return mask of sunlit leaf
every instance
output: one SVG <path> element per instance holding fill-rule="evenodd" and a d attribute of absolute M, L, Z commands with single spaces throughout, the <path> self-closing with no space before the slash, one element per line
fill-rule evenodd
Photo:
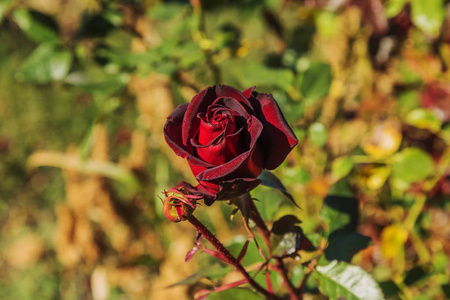
<path fill-rule="evenodd" d="M 47 151 L 37 151 L 30 156 L 27 162 L 27 168 L 32 169 L 43 166 L 54 167 L 72 170 L 74 170 L 88 174 L 92 174 L 99 175 L 116 180 L 124 184 L 129 189 L 130 193 L 135 194 L 140 189 L 140 185 L 134 174 L 127 169 L 119 165 L 112 162 L 93 160 L 89 159 L 87 160 L 83 160 L 78 156 L 62 153 Z"/>
<path fill-rule="evenodd" d="M 429 131 L 434 133 L 438 132 L 441 128 L 442 121 L 436 114 L 429 110 L 421 108 L 419 108 L 409 112 L 406 116 L 405 121 L 409 124 L 418 128 L 425 129 L 429 130 Z"/>
<path fill-rule="evenodd" d="M 262 218 L 266 221 L 271 221 L 273 217 L 279 209 L 280 205 L 284 202 L 285 196 L 278 192 L 274 189 L 261 185 L 252 191 L 252 197 L 258 200 L 254 202 Z"/>
<path fill-rule="evenodd" d="M 416 108 L 420 107 L 419 95 L 417 91 L 408 91 L 410 90 L 403 92 L 398 96 L 398 102 L 400 111 L 400 115 L 401 117 L 405 116 L 412 110 Z"/>
<path fill-rule="evenodd" d="M 303 97 L 310 101 L 314 101 L 324 97 L 328 94 L 329 89 L 331 85 L 332 77 L 332 71 L 330 65 L 323 63 L 314 63 L 302 74 L 300 82 L 300 91 Z"/>
<path fill-rule="evenodd" d="M 374 167 L 370 169 L 369 174 L 367 178 L 366 185 L 370 190 L 377 190 L 383 187 L 383 186 L 390 175 L 391 173 L 391 168 L 388 166 L 381 166 L 377 167 Z"/>
<path fill-rule="evenodd" d="M 79 153 L 80 155 L 81 160 L 86 160 L 90 155 L 92 151 L 93 147 L 95 143 L 95 137 L 94 132 L 95 124 L 92 124 L 89 129 L 88 131 L 85 135 L 80 145 Z"/>
<path fill-rule="evenodd" d="M 442 25 L 444 20 L 445 15 L 445 11 L 444 0 L 423 1 L 425 0 L 411 0 L 411 10 L 412 20 L 415 25 L 426 33 L 433 36 L 437 36 Z"/>
<path fill-rule="evenodd" d="M 10 8 L 13 2 L 12 0 L 3 0 L 1 1 L 0 2 L 0 23 L 3 19 L 3 18 L 7 12 Z"/>
<path fill-rule="evenodd" d="M 130 77 L 125 74 L 109 74 L 100 68 L 96 67 L 92 67 L 83 71 L 79 71 L 71 73 L 65 78 L 65 82 L 72 85 L 81 90 L 90 93 L 99 94 L 105 96 L 115 92 L 123 88 L 128 82 Z"/>
<path fill-rule="evenodd" d="M 267 67 L 262 64 L 258 63 L 252 63 L 250 64 L 246 64 L 238 68 L 236 67 L 234 71 L 235 75 L 240 82 L 242 86 L 274 86 L 282 88 L 284 91 L 292 87 L 294 76 L 291 70 L 285 69 L 276 69 Z"/>
<path fill-rule="evenodd" d="M 376 125 L 372 131 L 367 139 L 361 145 L 365 152 L 371 156 L 375 158 L 385 158 L 393 154 L 397 151 L 400 146 L 402 138 L 399 121 L 395 120 L 388 120 L 380 123 Z"/>
<path fill-rule="evenodd" d="M 245 251 L 245 255 L 242 258 L 241 264 L 245 266 L 255 264 L 261 260 L 261 256 L 256 245 L 253 241 L 247 244 L 248 241 L 245 236 L 238 235 L 233 238 L 231 242 L 226 244 L 226 247 L 234 257 L 239 258 L 243 250 Z"/>
<path fill-rule="evenodd" d="M 332 300 L 344 299 L 349 300 L 380 300 L 384 299 L 383 295 L 380 288 L 376 282 L 368 273 L 358 266 L 351 265 L 343 262 L 332 261 L 328 266 L 317 266 L 315 273 L 319 283 L 319 291 Z"/>
<path fill-rule="evenodd" d="M 271 251 L 272 255 L 278 257 L 282 257 L 287 256 L 293 254 L 299 250 L 302 245 L 302 243 L 304 236 L 302 229 L 298 226 L 295 225 L 301 222 L 295 216 L 291 215 L 287 215 L 274 222 L 271 232 L 270 245 L 271 243 Z"/>
<path fill-rule="evenodd" d="M 13 18 L 14 20 L 29 38 L 37 42 L 56 42 L 58 39 L 58 34 L 54 30 L 35 20 L 32 15 L 28 10 L 24 9 L 16 9 L 13 13 Z"/>
<path fill-rule="evenodd" d="M 426 178 L 432 174 L 435 168 L 435 165 L 433 160 L 428 153 L 418 148 L 408 148 L 395 155 L 393 164 L 392 165 L 392 177 L 407 183 L 410 183 L 422 180 Z"/>
<path fill-rule="evenodd" d="M 72 62 L 72 56 L 70 52 L 54 44 L 42 43 L 33 52 L 24 62 L 16 74 L 18 79 L 38 83 L 47 83 L 53 81 L 64 79 L 68 73 Z"/>
<path fill-rule="evenodd" d="M 221 300 L 238 299 L 253 300 L 257 300 L 266 299 L 261 295 L 256 293 L 248 289 L 242 288 L 235 288 L 233 289 L 224 291 L 210 294 L 207 299 L 210 300 Z"/>
<path fill-rule="evenodd" d="M 147 11 L 147 15 L 151 18 L 159 20 L 169 20 L 175 17 L 185 10 L 187 6 L 186 4 L 178 2 L 170 2 L 168 3 L 159 3 L 153 6 Z"/>
<path fill-rule="evenodd" d="M 349 174 L 353 167 L 353 162 L 351 158 L 346 156 L 341 157 L 337 158 L 332 162 L 331 169 L 331 170 L 333 177 L 337 180 L 342 178 Z"/>
<path fill-rule="evenodd" d="M 334 37 L 338 31 L 338 20 L 333 12 L 329 11 L 322 11 L 317 17 L 315 21 L 316 21 L 316 26 L 319 33 L 320 34 L 325 37 Z"/>
<path fill-rule="evenodd" d="M 388 0 L 386 4 L 385 13 L 386 17 L 391 18 L 397 16 L 401 11 L 407 2 L 409 0 Z"/>
<path fill-rule="evenodd" d="M 381 247 L 382 253 L 385 258 L 391 259 L 396 257 L 400 253 L 404 251 L 404 245 L 407 239 L 408 235 L 407 231 L 402 226 L 398 225 L 389 225 L 382 230 L 381 237 Z"/>
<path fill-rule="evenodd" d="M 180 281 L 170 285 L 169 287 L 172 287 L 180 285 L 190 285 L 194 283 L 195 283 L 202 278 L 219 277 L 226 275 L 230 270 L 230 266 L 224 266 L 217 264 L 214 265 L 209 267 L 200 268 L 197 273 L 195 273 L 191 275 Z"/>
<path fill-rule="evenodd" d="M 321 123 L 316 122 L 316 123 L 311 124 L 311 125 L 308 129 L 308 136 L 312 144 L 313 144 L 319 147 L 323 146 L 327 142 L 328 134 L 326 127 Z"/>

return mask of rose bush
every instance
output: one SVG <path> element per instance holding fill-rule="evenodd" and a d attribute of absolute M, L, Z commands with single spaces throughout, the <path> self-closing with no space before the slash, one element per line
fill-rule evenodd
<path fill-rule="evenodd" d="M 167 142 L 177 155 L 187 159 L 192 171 L 199 183 L 196 188 L 205 195 L 205 202 L 208 206 L 216 200 L 223 200 L 238 196 L 255 188 L 261 181 L 257 178 L 264 169 L 274 169 L 280 165 L 298 141 L 288 124 L 271 94 L 258 93 L 253 91 L 254 87 L 241 92 L 232 87 L 224 85 L 217 85 L 203 90 L 193 98 L 191 102 L 178 106 L 168 118 L 163 131 Z"/>

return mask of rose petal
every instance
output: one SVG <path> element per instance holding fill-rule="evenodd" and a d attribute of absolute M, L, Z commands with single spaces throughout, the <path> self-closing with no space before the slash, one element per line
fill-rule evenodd
<path fill-rule="evenodd" d="M 263 143 L 264 159 L 264 167 L 270 170 L 274 169 L 282 163 L 293 148 L 297 145 L 298 141 L 295 135 L 287 123 L 280 109 L 270 93 L 268 94 L 253 92 L 252 105 L 255 110 L 257 117 L 263 124 L 264 129 L 259 140 Z"/>
<path fill-rule="evenodd" d="M 203 145 L 195 143 L 195 140 L 191 140 L 192 146 L 196 148 L 198 156 L 207 162 L 216 166 L 222 165 L 231 160 L 235 157 L 241 154 L 244 150 L 243 145 L 242 138 L 241 134 L 244 128 L 240 128 L 239 132 L 223 137 L 218 137 L 207 145 Z M 220 140 L 218 144 L 216 139 Z"/>
<path fill-rule="evenodd" d="M 248 100 L 251 97 L 252 93 L 255 88 L 255 86 L 253 86 L 243 91 L 242 92 L 242 93 Z"/>
<path fill-rule="evenodd" d="M 209 168 L 201 172 L 196 175 L 197 180 L 208 181 L 212 181 L 217 179 L 224 180 L 228 180 L 233 178 L 258 177 L 262 170 L 262 158 L 258 148 L 255 152 L 255 146 L 257 141 L 263 130 L 263 126 L 259 120 L 252 116 L 248 121 L 248 130 L 250 134 L 249 137 L 250 141 L 249 150 L 243 153 L 231 160 L 221 165 L 211 168 Z"/>
<path fill-rule="evenodd" d="M 164 128 L 164 133 L 167 144 L 171 147 L 178 156 L 185 158 L 188 154 L 185 147 L 183 147 L 181 132 L 182 132 L 182 125 L 184 116 L 189 104 L 185 103 L 186 104 L 179 105 L 167 118 Z"/>
<path fill-rule="evenodd" d="M 216 94 L 216 98 L 232 98 L 238 101 L 239 102 L 251 112 L 253 111 L 250 103 L 246 96 L 245 96 L 238 90 L 232 87 L 224 85 L 217 85 L 216 87 L 215 85 Z"/>
<path fill-rule="evenodd" d="M 206 145 L 210 144 L 212 140 L 214 140 L 220 136 L 224 134 L 226 123 L 218 123 L 214 124 L 208 123 L 203 120 L 201 120 L 199 131 L 198 139 L 198 143 L 201 145 Z"/>
<path fill-rule="evenodd" d="M 186 111 L 189 104 L 188 103 L 178 106 L 168 117 L 166 123 L 164 127 L 164 133 L 165 139 L 168 145 L 172 148 L 176 155 L 186 159 L 193 164 L 201 168 L 197 170 L 197 174 L 207 168 L 214 167 L 214 166 L 192 155 L 193 152 L 195 152 L 191 145 L 187 148 L 182 142 L 182 138 L 181 134 L 183 119 Z"/>
<path fill-rule="evenodd" d="M 196 136 L 200 121 L 197 117 L 198 113 L 207 111 L 208 107 L 218 98 L 232 98 L 239 102 L 244 106 L 246 111 L 253 113 L 249 100 L 238 90 L 232 87 L 224 85 L 216 85 L 205 89 L 193 97 L 186 111 L 182 126 L 182 141 L 186 147 L 189 143 L 190 139 Z"/>
<path fill-rule="evenodd" d="M 196 116 L 201 112 L 206 112 L 208 108 L 213 102 L 217 98 L 216 96 L 215 87 L 208 87 L 193 97 L 186 110 L 185 115 L 182 126 L 182 142 L 186 147 L 189 143 L 190 139 L 196 136 L 200 123 L 200 119 Z"/>
<path fill-rule="evenodd" d="M 226 108 L 235 115 L 238 115 L 243 117 L 247 120 L 250 116 L 250 115 L 247 110 L 242 104 L 242 103 L 236 100 L 236 99 L 225 97 L 227 98 L 219 98 L 215 100 L 212 106 L 209 107 L 217 109 L 223 108 L 222 109 Z"/>

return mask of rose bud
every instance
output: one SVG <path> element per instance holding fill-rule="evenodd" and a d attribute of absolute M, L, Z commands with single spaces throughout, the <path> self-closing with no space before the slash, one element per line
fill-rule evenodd
<path fill-rule="evenodd" d="M 224 200 L 239 196 L 253 189 L 261 182 L 258 178 L 263 169 L 274 169 L 280 165 L 298 141 L 285 119 L 272 95 L 255 92 L 253 87 L 241 92 L 232 87 L 224 85 L 218 85 L 205 89 L 195 96 L 190 103 L 179 105 L 168 118 L 164 128 L 165 140 L 178 156 L 186 158 L 194 175 L 199 182 L 197 189 L 204 194 L 205 204 L 210 205 L 216 200 Z"/>
<path fill-rule="evenodd" d="M 203 198 L 203 195 L 195 190 L 190 184 L 185 182 L 181 182 L 175 187 L 170 188 L 169 191 L 164 191 L 163 193 L 165 197 L 163 201 L 163 212 L 166 217 L 170 220 L 174 222 L 178 222 L 187 220 L 192 214 L 196 207 L 196 202 L 202 198 Z"/>

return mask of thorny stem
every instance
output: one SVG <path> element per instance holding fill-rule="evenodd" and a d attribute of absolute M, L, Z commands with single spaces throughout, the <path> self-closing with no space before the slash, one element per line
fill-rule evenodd
<path fill-rule="evenodd" d="M 258 211 L 254 203 L 249 194 L 244 195 L 244 197 L 248 197 L 250 203 L 250 211 L 252 211 L 251 218 L 255 223 L 258 229 L 262 235 L 266 243 L 270 247 L 270 232 L 267 227 L 264 221 Z M 285 285 L 289 293 L 291 300 L 298 300 L 302 299 L 302 298 L 298 290 L 294 287 L 292 283 L 289 279 L 287 275 L 287 271 L 283 262 L 282 258 L 275 258 L 276 269 L 283 279 Z"/>
<path fill-rule="evenodd" d="M 188 220 L 196 229 L 200 233 L 212 244 L 217 251 L 223 255 L 223 256 L 228 262 L 231 265 L 244 276 L 244 277 L 252 287 L 262 294 L 268 299 L 276 300 L 280 298 L 269 292 L 257 283 L 248 273 L 244 268 L 237 260 L 223 245 L 211 232 L 208 228 L 203 225 L 199 220 L 192 215 Z"/>

